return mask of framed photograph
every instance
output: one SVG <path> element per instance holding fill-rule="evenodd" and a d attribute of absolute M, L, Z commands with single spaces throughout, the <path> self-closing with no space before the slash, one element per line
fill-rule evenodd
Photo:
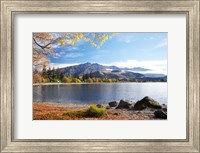
<path fill-rule="evenodd" d="M 199 80 L 200 76 L 199 51 L 199 0 L 193 1 L 156 1 L 152 0 L 144 1 L 131 0 L 127 1 L 94 1 L 90 0 L 82 1 L 48 1 L 44 0 L 40 1 L 29 0 L 19 1 L 0 0 L 1 4 L 1 107 L 1 152 L 199 152 Z"/>
<path fill-rule="evenodd" d="M 134 120 L 167 119 L 167 33 L 122 33 L 100 32 L 74 33 L 64 32 L 60 33 L 56 32 L 38 32 L 33 34 L 33 120 Z M 137 100 L 138 97 L 142 100 Z"/>

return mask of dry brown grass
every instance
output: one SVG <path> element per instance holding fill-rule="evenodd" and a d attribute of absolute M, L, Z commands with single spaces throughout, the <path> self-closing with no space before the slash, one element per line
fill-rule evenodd
<path fill-rule="evenodd" d="M 150 120 L 154 119 L 154 117 L 153 113 L 146 114 L 139 111 L 135 111 L 123 109 L 107 109 L 107 114 L 103 116 L 99 117 L 84 117 L 86 116 L 82 115 L 83 111 L 86 111 L 89 107 L 89 105 L 82 105 L 70 104 L 50 103 L 34 102 L 33 105 L 33 120 Z"/>

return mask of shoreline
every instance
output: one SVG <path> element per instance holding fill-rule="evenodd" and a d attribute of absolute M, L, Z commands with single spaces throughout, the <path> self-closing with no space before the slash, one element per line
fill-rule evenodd
<path fill-rule="evenodd" d="M 102 108 L 105 108 L 107 112 L 107 116 L 97 117 L 82 117 L 66 116 L 62 115 L 67 112 L 80 111 L 87 110 L 91 105 L 95 105 L 96 106 L 98 104 L 78 104 L 68 103 L 48 102 L 33 102 L 33 120 L 164 120 L 162 119 L 155 118 L 154 111 L 155 113 L 155 109 L 136 110 L 124 108 L 118 109 L 115 108 L 117 107 L 107 107 L 109 106 L 108 102 L 107 104 L 100 104 Z"/>
<path fill-rule="evenodd" d="M 166 82 L 114 82 L 110 83 L 106 82 L 97 83 L 99 82 L 95 83 L 94 82 L 92 83 L 84 82 L 86 83 L 83 82 L 81 83 L 36 83 L 32 84 L 33 86 L 46 85 L 64 85 L 77 84 L 81 85 L 82 84 L 124 84 L 131 83 L 135 84 L 140 83 L 168 83 Z"/>
<path fill-rule="evenodd" d="M 34 101 L 33 104 L 47 104 L 56 106 L 67 107 L 71 106 L 84 107 L 82 106 L 86 107 L 90 105 L 94 105 L 96 103 L 90 104 L 83 104 L 73 103 L 69 103 L 55 102 L 38 102 Z M 107 104 L 103 104 L 101 105 L 105 105 Z"/>
<path fill-rule="evenodd" d="M 33 105 L 35 103 L 42 103 L 53 104 L 57 105 L 55 104 L 66 106 L 71 105 L 75 105 L 79 106 L 80 104 L 80 106 L 85 105 L 83 106 L 95 105 L 100 104 L 104 106 L 108 106 L 108 102 L 101 102 L 95 103 L 97 102 L 91 103 L 80 103 L 66 102 L 53 102 L 39 101 L 33 101 Z M 132 103 L 136 103 L 136 101 L 128 100 L 126 99 L 124 100 Z M 167 106 L 167 103 L 161 103 L 159 104 Z M 119 103 L 121 101 L 119 100 L 117 101 L 115 101 Z"/>

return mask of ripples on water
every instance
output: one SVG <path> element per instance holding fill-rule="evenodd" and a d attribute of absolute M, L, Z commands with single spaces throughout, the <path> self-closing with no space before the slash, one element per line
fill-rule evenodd
<path fill-rule="evenodd" d="M 37 85 L 33 86 L 33 101 L 44 102 L 51 102 L 74 103 L 106 103 L 114 100 L 118 101 L 122 99 L 129 100 L 135 102 L 141 99 L 146 96 L 150 96 L 151 97 L 160 103 L 164 103 L 167 104 L 167 83 L 102 83 L 100 84 L 75 84 L 53 85 Z"/>

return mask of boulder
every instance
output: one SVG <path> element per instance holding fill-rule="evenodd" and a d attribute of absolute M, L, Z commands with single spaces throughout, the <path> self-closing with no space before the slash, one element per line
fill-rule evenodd
<path fill-rule="evenodd" d="M 110 107 L 115 107 L 119 104 L 115 101 L 110 102 L 108 103 Z"/>
<path fill-rule="evenodd" d="M 132 104 L 129 102 L 122 100 L 121 99 L 117 107 L 115 108 L 118 109 L 129 109 Z"/>
<path fill-rule="evenodd" d="M 162 106 L 162 110 L 165 112 L 167 112 L 167 105 L 163 104 Z"/>
<path fill-rule="evenodd" d="M 103 105 L 99 104 L 95 105 L 99 108 L 103 108 Z"/>
<path fill-rule="evenodd" d="M 130 107 L 130 110 L 134 110 L 134 107 L 135 103 L 134 101 Z"/>
<path fill-rule="evenodd" d="M 161 109 L 165 112 L 167 112 L 167 108 L 163 108 Z"/>
<path fill-rule="evenodd" d="M 147 96 L 145 97 L 139 101 L 135 103 L 137 104 L 134 105 L 134 110 L 142 110 L 148 108 L 161 109 L 162 107 L 160 104 L 151 98 Z"/>
<path fill-rule="evenodd" d="M 156 110 L 154 113 L 154 114 L 156 118 L 167 119 L 167 114 L 161 110 Z"/>
<path fill-rule="evenodd" d="M 110 106 L 106 106 L 106 109 L 111 109 L 111 107 Z"/>
<path fill-rule="evenodd" d="M 120 115 L 120 113 L 115 113 L 112 115 Z"/>

